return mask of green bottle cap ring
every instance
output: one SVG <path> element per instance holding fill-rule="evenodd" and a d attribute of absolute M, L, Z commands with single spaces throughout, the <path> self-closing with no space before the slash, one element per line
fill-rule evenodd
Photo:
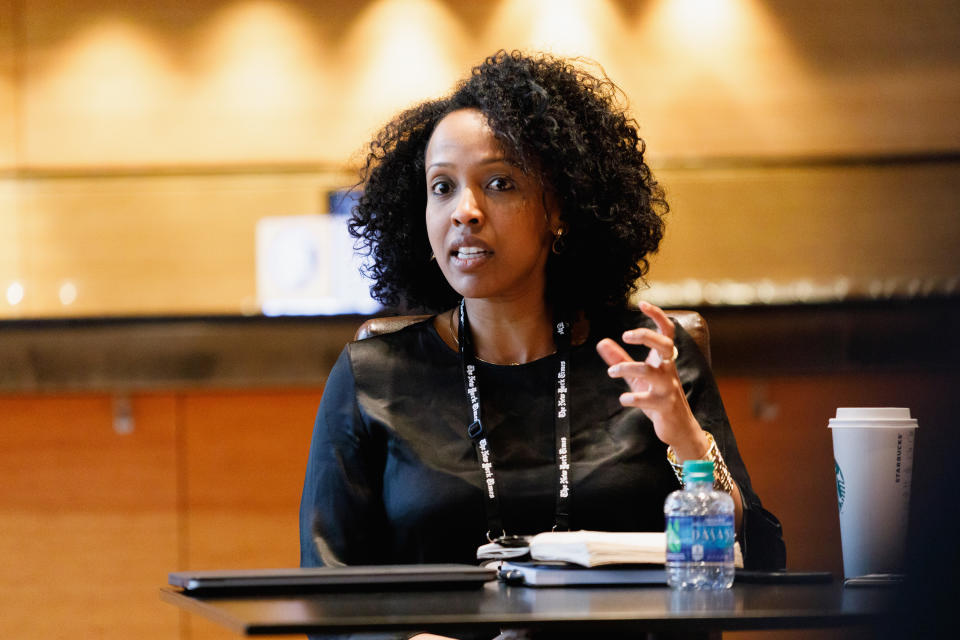
<path fill-rule="evenodd" d="M 683 476 L 688 481 L 703 481 L 712 482 L 714 473 L 714 462 L 707 460 L 686 460 L 683 464 Z"/>

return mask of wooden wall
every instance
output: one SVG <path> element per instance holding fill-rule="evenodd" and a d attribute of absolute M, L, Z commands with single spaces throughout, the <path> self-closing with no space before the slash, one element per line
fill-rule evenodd
<path fill-rule="evenodd" d="M 953 1 L 732 0 L 716 4 L 733 12 L 704 15 L 673 13 L 692 5 L 682 0 L 599 0 L 565 4 L 522 0 L 201 1 L 20 0 L 0 3 L 0 318 L 256 312 L 253 227 L 260 216 L 323 213 L 326 190 L 351 183 L 357 151 L 378 123 L 409 102 L 441 93 L 471 65 L 498 47 L 546 48 L 593 57 L 623 87 L 673 207 L 664 246 L 650 273 L 655 282 L 849 281 L 851 293 L 956 293 L 960 276 L 955 255 L 960 242 L 960 47 L 960 15 Z M 296 514 L 308 440 L 321 385 L 257 390 L 255 379 L 223 389 L 138 385 L 132 399 L 134 430 L 124 435 L 113 430 L 114 390 L 0 394 L 0 591 L 0 637 L 225 638 L 231 635 L 159 602 L 156 592 L 170 569 L 291 565 L 297 560 Z M 722 375 L 721 387 L 758 492 L 784 523 L 791 568 L 841 570 L 827 419 L 838 404 L 909 405 L 920 419 L 924 461 L 950 450 L 949 400 L 957 378 L 916 372 Z M 21 380 L 3 368 L 38 365 L 27 347 L 16 364 L 0 360 L 0 380 Z M 170 365 L 161 343 L 130 351 Z M 63 305 L 58 291 L 67 280 L 77 287 L 76 301 Z M 11 305 L 5 293 L 13 281 L 24 285 L 24 300 Z"/>
<path fill-rule="evenodd" d="M 104 395 L 2 397 L 3 420 L 0 454 L 3 482 L 0 491 L 0 544 L 4 561 L 0 596 L 5 602 L 0 631 L 5 637 L 174 637 L 178 632 L 178 614 L 157 607 L 156 590 L 147 583 L 162 583 L 166 571 L 180 563 L 178 548 L 178 495 L 176 403 L 173 397 L 149 396 L 138 398 L 133 410 L 138 429 L 124 437 L 113 432 L 111 398 Z"/>
<path fill-rule="evenodd" d="M 4 605 L 0 634 L 5 637 L 194 638 L 231 637 L 225 632 L 200 618 L 183 616 L 159 601 L 158 592 L 170 570 L 194 568 L 296 566 L 299 561 L 297 514 L 313 418 L 322 389 L 300 391 L 188 393 L 145 393 L 132 396 L 133 431 L 119 434 L 114 428 L 111 394 L 61 394 L 0 396 L 0 413 L 3 417 L 0 458 L 4 481 L 0 493 L 0 553 L 4 559 L 0 592 Z"/>
<path fill-rule="evenodd" d="M 892 1 L 785 0 L 775 3 L 744 0 L 704 3 L 694 0 L 602 0 L 562 3 L 510 0 L 481 3 L 464 0 L 262 1 L 202 0 L 188 4 L 162 0 L 145 5 L 116 0 L 33 0 L 4 4 L 0 16 L 0 106 L 7 132 L 0 135 L 2 167 L 22 169 L 193 166 L 310 162 L 340 166 L 361 147 L 370 131 L 403 106 L 444 92 L 477 61 L 499 48 L 543 49 L 594 58 L 624 90 L 655 156 L 693 158 L 923 152 L 956 148 L 960 131 L 954 116 L 959 98 L 960 55 L 954 38 L 960 21 L 951 0 L 918 0 L 907 7 Z"/>
<path fill-rule="evenodd" d="M 297 512 L 307 452 L 320 387 L 296 390 L 141 393 L 132 396 L 133 431 L 117 434 L 113 424 L 113 396 L 104 393 L 1 395 L 0 467 L 5 478 L 0 488 L 0 553 L 5 558 L 0 590 L 4 605 L 0 634 L 5 637 L 194 638 L 230 638 L 231 634 L 196 616 L 179 616 L 174 608 L 160 602 L 156 590 L 165 583 L 168 570 L 294 566 L 298 563 Z M 838 405 L 910 405 L 921 426 L 914 490 L 917 508 L 923 508 L 922 496 L 941 478 L 933 471 L 949 447 L 950 394 L 959 380 L 944 375 L 841 374 L 822 376 L 726 376 L 718 381 L 756 490 L 783 523 L 790 568 L 842 571 L 831 443 L 826 423 Z M 774 634 L 768 637 L 824 637 L 817 632 Z"/>
<path fill-rule="evenodd" d="M 23 300 L 14 305 L 0 295 L 0 317 L 256 312 L 254 223 L 263 216 L 323 213 L 327 189 L 352 183 L 351 167 L 372 130 L 403 105 L 442 93 L 473 64 L 499 47 L 545 49 L 593 57 L 622 86 L 673 205 L 667 239 L 650 275 L 655 282 L 847 281 L 850 296 L 867 295 L 877 282 L 880 289 L 954 291 L 960 275 L 951 254 L 960 240 L 958 181 L 960 177 L 960 49 L 955 44 L 960 18 L 952 0 L 901 2 L 795 0 L 773 3 L 739 0 L 703 4 L 688 0 L 602 0 L 562 3 L 507 0 L 484 4 L 465 0 L 255 1 L 151 2 L 35 0 L 0 4 L 0 294 L 17 281 L 24 287 Z M 65 305 L 58 294 L 67 281 L 76 288 L 75 300 Z"/>

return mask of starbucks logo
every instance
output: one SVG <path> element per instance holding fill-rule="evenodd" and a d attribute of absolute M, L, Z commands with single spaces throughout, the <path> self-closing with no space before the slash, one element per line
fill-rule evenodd
<path fill-rule="evenodd" d="M 845 495 L 845 484 L 843 475 L 840 467 L 835 459 L 835 471 L 836 479 L 839 510 L 842 511 Z"/>

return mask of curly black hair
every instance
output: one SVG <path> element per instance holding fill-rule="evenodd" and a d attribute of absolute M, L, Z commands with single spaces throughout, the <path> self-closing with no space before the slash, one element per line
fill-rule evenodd
<path fill-rule="evenodd" d="M 565 249 L 559 254 L 551 254 L 547 264 L 547 300 L 552 304 L 589 313 L 612 307 L 621 310 L 649 268 L 647 256 L 656 251 L 662 238 L 668 205 L 644 158 L 645 144 L 638 134 L 636 122 L 627 115 L 621 91 L 605 75 L 593 76 L 571 60 L 544 55 L 531 56 L 500 50 L 474 69 L 448 97 L 425 102 L 401 113 L 379 132 L 371 144 L 361 175 L 362 192 L 348 227 L 367 258 L 365 274 L 373 280 L 372 294 L 387 307 L 438 311 L 455 305 L 459 298 L 432 259 L 425 221 L 426 198 L 425 151 L 436 124 L 448 113 L 468 107 L 480 110 L 506 153 L 524 170 L 538 176 L 545 190 L 552 190 L 560 205 L 560 220 L 567 226 Z"/>

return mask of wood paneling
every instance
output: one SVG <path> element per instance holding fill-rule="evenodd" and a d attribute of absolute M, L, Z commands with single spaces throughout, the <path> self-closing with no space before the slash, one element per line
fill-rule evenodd
<path fill-rule="evenodd" d="M 156 590 L 178 560 L 177 533 L 174 402 L 171 396 L 146 395 L 133 398 L 133 431 L 122 435 L 113 430 L 112 397 L 104 395 L 34 396 L 0 396 L 0 469 L 4 469 L 0 490 L 0 551 L 4 566 L 0 574 L 0 598 L 4 603 L 0 624 L 0 637 L 47 638 L 173 638 L 178 632 L 178 614 L 157 602 Z"/>
<path fill-rule="evenodd" d="M 471 66 L 498 48 L 548 49 L 595 58 L 623 88 L 655 152 L 670 155 L 711 155 L 886 152 L 953 147 L 960 141 L 960 125 L 953 116 L 960 102 L 960 53 L 954 43 L 960 20 L 951 0 L 917 0 L 907 12 L 898 3 L 802 1 L 771 3 L 731 2 L 715 5 L 709 19 L 692 20 L 681 3 L 622 0 L 552 6 L 502 1 L 481 12 L 468 0 L 421 3 L 245 3 L 214 0 L 189 4 L 163 0 L 146 5 L 100 0 L 65 4 L 60 0 L 36 0 L 18 5 L 23 20 L 25 73 L 23 166 L 150 164 L 309 160 L 341 163 L 362 146 L 370 130 L 395 110 L 444 91 Z M 389 48 L 404 43 L 402 60 Z"/>
<path fill-rule="evenodd" d="M 183 395 L 183 422 L 186 435 L 185 446 L 188 504 L 191 509 L 258 510 L 284 509 L 298 506 L 313 422 L 323 390 L 318 388 L 299 391 L 228 392 L 190 393 Z M 206 551 L 198 557 L 191 552 L 191 563 L 205 556 Z M 291 542 L 298 542 L 293 535 Z"/>
<path fill-rule="evenodd" d="M 258 219 L 269 216 L 325 213 L 327 190 L 347 184 L 350 178 L 339 172 L 303 174 L 263 175 L 187 176 L 39 179 L 18 182 L 18 214 L 14 221 L 19 225 L 22 275 L 26 291 L 21 314 L 42 316 L 55 308 L 59 315 L 190 313 L 248 313 L 258 310 L 256 295 L 255 230 Z M 76 284 L 76 302 L 67 307 L 60 303 L 59 290 L 65 280 Z M 0 300 L 0 313 L 9 306 Z"/>
<path fill-rule="evenodd" d="M 23 52 L 18 49 L 16 40 L 19 21 L 13 2 L 1 2 L 0 7 L 0 176 L 6 170 L 15 166 L 17 162 L 17 136 L 21 131 L 18 117 L 19 109 L 18 101 L 21 97 L 18 90 L 18 75 L 17 56 Z M 0 195 L 0 213 L 4 208 L 4 203 Z M 0 229 L 4 229 L 2 218 L 0 220 Z"/>
<path fill-rule="evenodd" d="M 16 181 L 0 178 L 0 291 L 3 295 L 0 299 L 0 317 L 18 317 L 22 311 L 7 305 L 6 294 L 7 288 L 13 280 L 22 278 L 24 274 L 24 267 L 21 257 L 25 250 L 22 241 L 21 227 L 23 220 L 19 213 L 18 200 L 19 185 Z"/>
<path fill-rule="evenodd" d="M 14 211 L 0 209 L 0 222 L 10 233 L 0 235 L 0 282 L 0 288 L 18 277 L 26 288 L 24 302 L 13 308 L 0 296 L 0 317 L 240 313 L 257 312 L 255 222 L 265 216 L 310 214 L 324 211 L 326 190 L 349 183 L 352 177 L 339 171 L 300 174 L 32 179 L 0 184 L 0 203 L 16 204 Z M 960 277 L 954 254 L 960 243 L 960 161 L 935 163 L 846 166 L 702 169 L 665 169 L 658 172 L 672 206 L 662 250 L 653 258 L 650 279 L 655 282 L 716 281 L 830 282 L 847 277 L 853 295 L 864 295 L 873 283 L 897 283 L 900 295 L 907 291 L 909 281 L 933 282 L 939 293 Z M 75 283 L 78 298 L 66 307 L 58 297 L 64 281 Z"/>
<path fill-rule="evenodd" d="M 0 632 L 4 637 L 199 638 L 228 640 L 234 635 L 193 615 L 179 623 L 176 610 L 158 601 L 156 591 L 171 570 L 185 569 L 295 566 L 298 562 L 297 514 L 308 446 L 321 388 L 265 391 L 187 391 L 176 394 L 137 394 L 132 398 L 134 430 L 126 435 L 113 431 L 113 398 L 103 394 L 65 395 L 0 395 L 0 464 L 5 476 L 0 488 L 0 554 L 6 565 L 0 576 L 0 596 L 5 603 Z M 952 392 L 957 383 L 954 376 L 914 373 L 906 375 L 882 374 L 727 376 L 718 381 L 756 490 L 784 525 L 789 568 L 842 571 L 830 434 L 825 424 L 838 405 L 908 405 L 921 423 L 913 494 L 915 512 L 931 512 L 926 502 L 952 448 Z M 868 637 L 854 630 L 732 634 L 736 638 Z"/>
<path fill-rule="evenodd" d="M 464 0 L 409 4 L 410 11 L 389 12 L 397 3 L 251 3 L 211 0 L 196 3 L 41 0 L 0 5 L 0 171 L 8 167 L 9 183 L 0 182 L 0 292 L 16 278 L 27 288 L 23 302 L 13 307 L 0 295 L 0 317 L 142 314 L 241 313 L 256 311 L 253 223 L 262 216 L 323 212 L 324 190 L 353 181 L 338 169 L 351 161 L 386 115 L 419 97 L 398 91 L 414 83 L 424 98 L 438 93 L 496 47 L 553 48 L 595 57 L 623 88 L 654 160 L 692 158 L 695 169 L 658 171 L 673 205 L 667 238 L 650 277 L 663 283 L 684 280 L 923 279 L 951 282 L 959 275 L 951 253 L 960 238 L 956 161 L 940 165 L 711 170 L 709 158 L 754 157 L 772 159 L 956 152 L 960 144 L 960 51 L 954 43 L 960 20 L 952 0 L 926 0 L 910 3 L 843 2 L 717 2 L 717 28 L 699 38 L 688 30 L 698 21 L 670 17 L 683 3 L 613 1 L 550 7 L 550 18 L 579 26 L 584 37 L 558 41 L 538 28 L 545 19 L 526 3 L 500 2 L 491 7 Z M 415 65 L 377 48 L 415 29 L 428 29 Z M 263 175 L 171 177 L 168 170 L 229 172 L 237 165 L 262 166 Z M 57 296 L 66 279 L 77 285 L 77 302 L 64 307 Z M 290 166 L 325 168 L 295 176 L 283 172 Z M 142 175 L 123 177 L 134 166 Z"/>
<path fill-rule="evenodd" d="M 951 448 L 952 393 L 958 377 L 917 373 L 908 375 L 876 374 L 720 378 L 718 383 L 754 486 L 767 508 L 777 515 L 783 525 L 789 569 L 831 570 L 837 575 L 843 575 L 831 435 L 826 424 L 838 406 L 887 406 L 910 407 L 919 424 L 913 483 L 914 512 L 912 523 L 927 506 L 924 501 L 944 468 L 943 451 Z"/>
<path fill-rule="evenodd" d="M 661 250 L 652 261 L 650 279 L 657 281 L 679 281 L 685 278 L 755 282 L 764 279 L 781 282 L 802 279 L 820 282 L 846 277 L 862 296 L 870 281 L 942 279 L 960 276 L 955 252 L 960 243 L 960 161 L 931 164 L 800 166 L 758 168 L 738 167 L 694 170 L 666 169 L 656 173 L 666 187 L 671 209 Z"/>
<path fill-rule="evenodd" d="M 294 392 L 285 391 L 250 393 L 192 393 L 184 396 L 183 403 L 186 502 L 187 568 L 199 569 L 212 568 L 285 567 L 299 566 L 298 510 L 314 416 L 322 393 L 321 388 Z M 189 622 L 192 639 L 230 638 L 231 634 L 193 616 Z"/>
<path fill-rule="evenodd" d="M 5 603 L 0 632 L 5 637 L 175 638 L 186 632 L 192 638 L 228 638 L 233 636 L 206 621 L 184 619 L 182 631 L 178 611 L 158 601 L 157 592 L 169 571 L 192 568 L 297 566 L 299 559 L 297 513 L 312 425 L 321 389 L 292 392 L 143 395 L 133 396 L 133 432 L 121 435 L 113 429 L 113 398 L 105 394 L 0 396 L 0 466 L 5 474 L 0 489 L 0 557 L 4 557 L 0 594 Z"/>

